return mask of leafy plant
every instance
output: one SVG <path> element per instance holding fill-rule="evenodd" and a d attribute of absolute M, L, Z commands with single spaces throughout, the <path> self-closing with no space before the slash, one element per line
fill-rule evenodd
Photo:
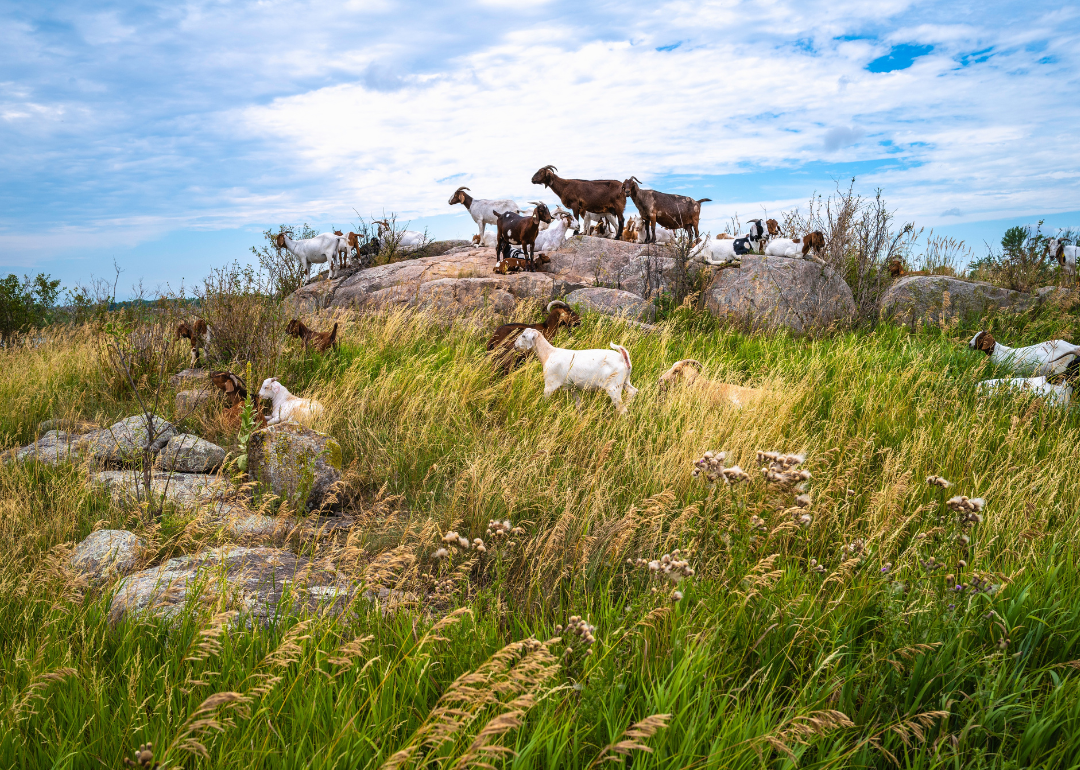
<path fill-rule="evenodd" d="M 60 281 L 40 272 L 34 279 L 24 275 L 21 280 L 14 274 L 9 274 L 6 278 L 0 279 L 0 343 L 10 344 L 15 335 L 28 328 L 41 328 L 50 323 L 59 292 Z"/>

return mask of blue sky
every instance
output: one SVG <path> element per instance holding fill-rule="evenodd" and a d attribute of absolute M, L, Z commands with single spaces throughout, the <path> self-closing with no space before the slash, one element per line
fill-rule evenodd
<path fill-rule="evenodd" d="M 445 202 L 459 183 L 481 196 L 555 201 L 551 193 L 528 183 L 536 168 L 552 162 L 567 176 L 642 179 L 647 185 L 713 199 L 703 210 L 704 226 L 718 230 L 734 214 L 778 213 L 855 176 L 864 194 L 881 187 L 897 218 L 963 238 L 979 253 L 1009 225 L 1045 219 L 1054 227 L 1080 225 L 1080 154 L 1075 147 L 1080 121 L 1080 8 L 1031 2 L 622 2 L 618 3 L 516 2 L 395 3 L 378 0 L 308 4 L 283 1 L 251 3 L 6 3 L 0 6 L 0 250 L 0 273 L 46 270 L 70 284 L 123 267 L 122 287 L 141 279 L 148 287 L 194 281 L 228 260 L 245 260 L 267 226 L 306 222 L 321 230 L 385 211 L 441 237 L 472 235 L 472 221 Z"/>

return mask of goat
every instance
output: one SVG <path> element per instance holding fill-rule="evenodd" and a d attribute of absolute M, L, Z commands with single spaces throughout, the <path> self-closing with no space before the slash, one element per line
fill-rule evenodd
<path fill-rule="evenodd" d="M 825 241 L 824 234 L 819 231 L 813 231 L 805 236 L 803 239 L 802 253 L 804 257 L 812 250 L 819 256 L 821 251 L 825 248 Z"/>
<path fill-rule="evenodd" d="M 768 219 L 765 221 L 768 231 L 769 238 L 780 236 L 782 236 L 778 221 L 774 219 Z"/>
<path fill-rule="evenodd" d="M 495 233 L 487 232 L 482 236 L 478 235 L 474 235 L 472 239 L 474 244 L 484 247 L 495 247 L 497 244 L 497 236 Z"/>
<path fill-rule="evenodd" d="M 388 220 L 373 220 L 374 224 L 378 225 L 378 238 L 381 242 L 386 239 L 393 237 L 397 239 L 397 246 L 402 249 L 415 249 L 424 246 L 426 241 L 426 234 L 409 230 L 394 231 Z"/>
<path fill-rule="evenodd" d="M 706 264 L 724 266 L 737 262 L 739 257 L 756 251 L 757 242 L 752 241 L 749 236 L 740 236 L 742 237 L 715 240 L 703 239 L 699 245 L 695 246 L 691 256 L 702 256 Z"/>
<path fill-rule="evenodd" d="M 732 234 L 724 232 L 726 233 L 719 233 L 716 237 L 717 240 L 732 239 L 735 237 Z"/>
<path fill-rule="evenodd" d="M 1052 257 L 1056 259 L 1064 272 L 1070 275 L 1074 275 L 1076 271 L 1077 256 L 1080 256 L 1080 246 L 1070 245 L 1056 238 L 1049 240 L 1049 252 Z"/>
<path fill-rule="evenodd" d="M 562 245 L 570 229 L 574 223 L 573 215 L 565 210 L 557 209 L 549 226 L 538 234 L 534 243 L 535 249 L 542 252 L 547 251 L 555 251 Z"/>
<path fill-rule="evenodd" d="M 480 243 L 484 238 L 486 224 L 498 225 L 498 218 L 495 209 L 518 212 L 521 208 L 515 201 L 508 199 L 495 200 L 487 199 L 474 199 L 467 191 L 469 187 L 459 187 L 449 200 L 449 205 L 462 204 L 468 211 L 470 215 L 479 228 Z"/>
<path fill-rule="evenodd" d="M 994 364 L 1006 364 L 1015 371 L 1031 371 L 1036 376 L 1051 376 L 1065 372 L 1070 362 L 1061 360 L 1069 356 L 1080 356 L 1080 346 L 1059 339 L 1019 348 L 1011 348 L 997 342 L 988 331 L 980 331 L 968 343 L 969 349 L 984 351 Z"/>
<path fill-rule="evenodd" d="M 245 401 L 248 394 L 246 386 L 241 378 L 231 372 L 226 371 L 210 372 L 210 377 L 212 384 L 224 394 L 228 402 L 232 405 Z"/>
<path fill-rule="evenodd" d="M 499 256 L 492 272 L 503 275 L 525 271 L 528 272 L 535 272 L 535 264 L 530 260 L 523 256 L 519 257 L 512 255 L 519 254 L 524 254 L 520 250 L 514 249 L 511 256 Z"/>
<path fill-rule="evenodd" d="M 615 180 L 594 180 L 564 179 L 556 175 L 557 168 L 549 165 L 538 170 L 532 177 L 532 184 L 542 184 L 555 192 L 563 203 L 573 214 L 576 219 L 581 218 L 587 212 L 598 214 L 613 214 L 617 217 L 618 228 L 614 238 L 621 239 L 624 222 L 625 196 L 622 191 L 622 184 Z"/>
<path fill-rule="evenodd" d="M 209 346 L 211 338 L 209 327 L 205 321 L 201 319 L 195 319 L 192 329 L 184 320 L 178 324 L 175 339 L 187 338 L 191 346 L 191 363 L 193 368 L 199 364 L 200 348 L 204 349 Z"/>
<path fill-rule="evenodd" d="M 515 243 L 523 247 L 526 259 L 535 260 L 535 243 L 541 221 L 552 223 L 552 217 L 546 205 L 541 202 L 534 202 L 535 208 L 531 216 L 521 216 L 514 212 L 495 212 L 498 216 L 498 237 L 495 254 L 510 258 L 510 244 Z"/>
<path fill-rule="evenodd" d="M 656 242 L 655 230 L 657 223 L 672 230 L 683 229 L 696 240 L 699 236 L 699 224 L 701 203 L 712 201 L 707 198 L 696 200 L 685 196 L 640 188 L 640 181 L 634 175 L 622 182 L 622 193 L 632 199 L 641 216 L 642 228 L 646 233 L 646 243 Z"/>
<path fill-rule="evenodd" d="M 309 239 L 293 240 L 282 230 L 273 241 L 278 248 L 285 248 L 299 260 L 305 272 L 305 279 L 310 279 L 311 264 L 318 264 L 329 263 L 330 277 L 334 278 L 336 274 L 334 260 L 341 251 L 347 251 L 348 247 L 347 241 L 344 237 L 331 234 L 322 234 Z"/>
<path fill-rule="evenodd" d="M 641 235 L 640 228 L 640 218 L 636 216 L 631 216 L 626 221 L 621 239 L 623 242 L 637 243 Z"/>
<path fill-rule="evenodd" d="M 347 246 L 344 252 L 344 256 L 341 262 L 340 269 L 346 269 L 349 255 L 355 249 L 358 263 L 361 256 L 360 234 L 351 231 L 346 234 L 339 230 L 333 230 L 334 235 L 344 238 Z"/>
<path fill-rule="evenodd" d="M 317 332 L 309 328 L 299 318 L 294 318 L 287 324 L 286 333 L 291 336 L 303 340 L 303 345 L 305 349 L 312 345 L 319 353 L 325 352 L 332 347 L 337 348 L 337 337 L 338 325 L 336 321 L 331 332 Z"/>
<path fill-rule="evenodd" d="M 266 425 L 274 425 L 288 421 L 292 421 L 308 427 L 317 419 L 321 418 L 325 413 L 323 405 L 314 399 L 302 398 L 294 396 L 280 383 L 275 376 L 264 380 L 258 394 L 261 399 L 269 399 L 271 403 L 271 413 Z"/>
<path fill-rule="evenodd" d="M 715 404 L 729 403 L 740 408 L 761 398 L 769 392 L 763 389 L 747 387 L 711 380 L 700 376 L 701 363 L 693 359 L 685 359 L 677 362 L 659 378 L 661 393 L 680 380 L 708 398 Z"/>
<path fill-rule="evenodd" d="M 622 397 L 625 390 L 627 403 L 636 395 L 637 390 L 630 382 L 632 365 L 628 351 L 622 346 L 611 343 L 611 350 L 571 350 L 554 347 L 537 329 L 529 328 L 521 332 L 514 344 L 515 349 L 521 351 L 534 351 L 542 364 L 544 381 L 544 398 L 548 398 L 557 390 L 568 385 L 584 390 L 603 390 L 608 394 L 620 415 L 628 411 Z M 580 404 L 580 397 L 575 393 L 575 400 Z"/>
<path fill-rule="evenodd" d="M 1080 358 L 1074 358 L 1062 372 L 1064 376 L 1059 382 L 1052 382 L 1045 376 L 1039 376 L 1024 378 L 993 379 L 980 382 L 976 388 L 981 392 L 991 392 L 1005 390 L 1013 390 L 1032 393 L 1041 398 L 1045 398 L 1048 404 L 1052 406 L 1066 406 L 1070 403 L 1077 376 L 1080 375 Z"/>
<path fill-rule="evenodd" d="M 513 345 L 520 333 L 527 329 L 538 330 L 548 342 L 553 338 L 559 328 L 564 326 L 570 329 L 580 326 L 581 318 L 569 305 L 562 301 L 554 300 L 547 305 L 547 317 L 543 322 L 534 324 L 512 323 L 501 325 L 493 332 L 487 344 L 487 351 L 496 353 L 496 358 L 503 373 L 507 373 L 518 363 L 524 359 L 525 355 L 514 351 Z"/>
<path fill-rule="evenodd" d="M 617 221 L 615 216 L 611 214 L 599 214 L 587 211 L 583 213 L 581 232 L 587 235 L 592 235 L 595 237 L 610 237 L 610 233 L 617 231 Z"/>
<path fill-rule="evenodd" d="M 776 238 L 767 243 L 763 253 L 767 256 L 773 256 L 793 258 L 799 258 L 802 256 L 801 251 L 801 244 L 798 239 Z"/>

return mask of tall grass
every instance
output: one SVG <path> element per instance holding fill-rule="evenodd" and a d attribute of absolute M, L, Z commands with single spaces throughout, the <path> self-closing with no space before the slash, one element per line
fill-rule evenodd
<path fill-rule="evenodd" d="M 115 767 L 149 740 L 156 760 L 182 767 L 590 767 L 625 761 L 641 767 L 1069 767 L 1080 746 L 1080 610 L 1074 533 L 1080 521 L 1080 418 L 1019 397 L 978 398 L 974 382 L 1003 374 L 965 347 L 967 329 L 908 331 L 890 327 L 813 339 L 741 334 L 703 317 L 678 315 L 654 334 L 595 315 L 560 343 L 579 348 L 627 345 L 640 393 L 622 419 L 602 394 L 544 399 L 536 361 L 501 379 L 485 357 L 486 321 L 397 313 L 341 317 L 341 351 L 322 357 L 289 345 L 252 366 L 326 402 L 347 465 L 344 506 L 357 522 L 348 534 L 290 541 L 287 546 L 327 559 L 356 580 L 403 591 L 404 602 L 387 609 L 361 599 L 342 617 L 283 618 L 270 628 L 251 627 L 226 596 L 210 595 L 170 627 L 148 616 L 112 627 L 107 618 L 111 591 L 83 584 L 66 565 L 67 546 L 100 526 L 137 528 L 149 541 L 154 561 L 228 540 L 221 531 L 171 531 L 166 523 L 140 524 L 136 515 L 86 486 L 83 467 L 0 467 L 0 545 L 9 556 L 0 567 L 0 761 L 4 766 Z M 32 439 L 34 421 L 60 414 L 112 419 L 131 409 L 123 393 L 105 393 L 92 330 L 54 334 L 43 346 L 0 353 L 0 428 L 10 443 Z M 686 390 L 660 394 L 655 378 L 681 357 L 706 361 L 707 375 L 770 390 L 763 401 L 739 411 L 703 404 Z M 767 485 L 757 472 L 756 450 L 806 453 L 811 505 L 796 509 L 795 492 Z M 705 450 L 723 450 L 755 478 L 740 486 L 709 485 L 691 471 Z M 986 318 L 1012 345 L 1064 330 L 1068 316 Z M 987 499 L 983 523 L 963 528 L 944 503 L 954 492 Z M 695 571 L 677 585 L 640 565 L 677 549 Z M 447 530 L 486 540 L 486 553 L 451 547 L 437 558 Z M 565 629 L 573 615 L 595 626 L 593 643 Z M 206 436 L 230 444 L 210 415 L 198 426 Z M 523 530 L 503 537 L 488 533 L 493 518 Z M 948 492 L 925 484 L 933 473 L 956 484 Z M 808 527 L 792 511 L 809 512 Z"/>

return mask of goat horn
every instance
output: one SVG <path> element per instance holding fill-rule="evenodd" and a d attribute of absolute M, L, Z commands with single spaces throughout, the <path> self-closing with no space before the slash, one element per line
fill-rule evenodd
<path fill-rule="evenodd" d="M 465 190 L 470 190 L 470 188 L 463 186 L 458 188 L 457 188 L 456 192 L 459 192 Z"/>
<path fill-rule="evenodd" d="M 550 169 L 554 172 L 558 171 L 557 167 L 556 167 L 552 165 L 548 165 L 542 168 L 546 169 Z"/>
<path fill-rule="evenodd" d="M 638 183 L 638 184 L 642 184 L 640 180 L 635 176 L 631 176 L 630 179 Z"/>
<path fill-rule="evenodd" d="M 571 309 L 569 305 L 563 301 L 559 300 L 554 300 L 549 302 L 545 310 L 549 313 L 551 312 L 553 307 L 561 307 L 569 310 Z"/>

